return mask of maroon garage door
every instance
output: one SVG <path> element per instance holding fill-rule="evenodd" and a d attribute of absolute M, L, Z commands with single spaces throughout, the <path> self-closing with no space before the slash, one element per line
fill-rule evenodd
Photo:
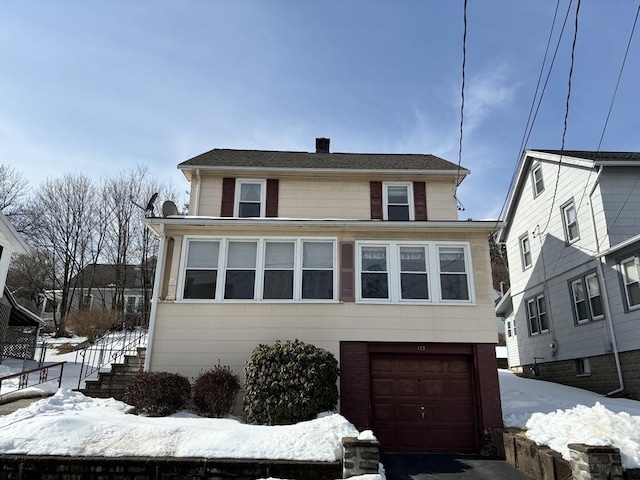
<path fill-rule="evenodd" d="M 477 452 L 477 436 L 472 379 L 472 364 L 470 355 L 431 355 L 371 354 L 371 388 L 373 416 L 373 429 L 381 444 L 381 448 L 388 451 L 451 452 Z"/>

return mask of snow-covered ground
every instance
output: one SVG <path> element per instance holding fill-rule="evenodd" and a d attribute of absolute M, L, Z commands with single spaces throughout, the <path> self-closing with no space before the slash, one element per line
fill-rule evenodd
<path fill-rule="evenodd" d="M 190 456 L 242 458 L 260 458 L 327 461 L 340 458 L 340 437 L 359 435 L 354 426 L 338 414 L 325 414 L 317 419 L 295 425 L 270 427 L 245 424 L 238 419 L 206 419 L 184 411 L 162 419 L 129 415 L 130 406 L 112 399 L 92 399 L 70 390 L 65 383 L 62 388 L 54 395 L 4 417 L 0 417 L 0 453 L 14 453 L 121 456 L 127 455 Z M 499 370 L 504 424 L 508 427 L 526 428 L 529 437 L 538 443 L 548 445 L 568 458 L 567 443 L 610 444 L 620 448 L 624 468 L 640 468 L 640 402 L 624 399 L 612 399 L 587 391 L 538 380 L 520 378 L 506 370 Z M 367 476 L 368 480 L 384 479 L 384 472 L 379 475 Z M 0 374 L 11 369 L 4 361 Z"/>

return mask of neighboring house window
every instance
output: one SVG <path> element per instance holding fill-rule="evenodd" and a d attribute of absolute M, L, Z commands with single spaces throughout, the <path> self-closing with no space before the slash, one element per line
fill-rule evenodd
<path fill-rule="evenodd" d="M 635 257 L 628 258 L 620 262 L 622 277 L 624 285 L 627 307 L 630 309 L 640 307 L 640 256 L 633 256 Z"/>
<path fill-rule="evenodd" d="M 530 268 L 532 264 L 530 242 L 527 234 L 523 235 L 525 236 L 520 237 L 519 244 L 520 242 L 520 249 L 522 266 L 523 270 Z"/>
<path fill-rule="evenodd" d="M 187 246 L 188 249 L 184 282 L 183 298 L 188 299 L 214 299 L 216 294 L 218 263 L 220 241 L 201 241 L 189 240 Z"/>
<path fill-rule="evenodd" d="M 573 302 L 573 309 L 575 318 L 578 323 L 582 323 L 603 318 L 603 305 L 597 274 L 593 273 L 574 280 L 570 283 Z"/>
<path fill-rule="evenodd" d="M 140 311 L 142 303 L 142 297 L 135 295 L 130 295 L 125 297 L 125 313 L 130 314 L 134 314 Z"/>
<path fill-rule="evenodd" d="M 414 215 L 412 201 L 413 197 L 412 193 L 411 184 L 384 184 L 383 195 L 384 220 L 399 221 L 414 220 Z"/>
<path fill-rule="evenodd" d="M 236 194 L 235 216 L 240 217 L 265 217 L 265 182 L 262 180 L 246 180 L 238 179 L 236 187 L 237 196 Z"/>
<path fill-rule="evenodd" d="M 540 295 L 527 301 L 527 311 L 530 334 L 535 335 L 547 332 L 548 330 L 548 322 L 544 295 Z"/>
<path fill-rule="evenodd" d="M 335 300 L 336 270 L 335 240 L 316 239 L 242 238 L 228 240 L 202 240 L 188 239 L 186 249 L 186 264 L 183 276 L 183 290 L 182 299 L 225 300 Z M 224 258 L 224 262 L 220 261 L 221 281 L 217 282 L 218 274 L 218 257 Z"/>
<path fill-rule="evenodd" d="M 575 207 L 573 200 L 566 204 L 562 208 L 563 222 L 564 226 L 565 236 L 567 243 L 571 243 L 579 238 L 579 232 L 577 220 L 577 215 Z"/>
<path fill-rule="evenodd" d="M 431 243 L 411 242 L 364 242 L 358 244 L 358 276 L 359 282 L 358 299 L 362 301 L 373 300 L 399 302 L 423 302 L 428 301 L 441 302 L 472 301 L 468 246 L 448 245 L 439 245 Z M 439 278 L 435 285 L 430 282 L 430 278 Z M 435 293 L 430 290 L 435 288 Z"/>
<path fill-rule="evenodd" d="M 507 336 L 510 337 L 512 337 L 512 330 L 511 325 L 512 325 L 510 320 L 507 320 L 506 323 Z"/>
<path fill-rule="evenodd" d="M 446 247 L 439 247 L 439 268 L 442 300 L 469 300 L 469 283 L 468 279 L 465 252 L 463 248 L 459 247 L 454 248 Z"/>
<path fill-rule="evenodd" d="M 92 305 L 93 297 L 94 297 L 93 294 L 85 294 L 82 301 L 82 307 L 86 308 L 91 309 Z"/>
<path fill-rule="evenodd" d="M 534 198 L 541 194 L 544 190 L 544 184 L 541 165 L 538 165 L 532 169 L 532 179 L 534 194 Z"/>
<path fill-rule="evenodd" d="M 587 376 L 591 374 L 590 360 L 587 358 L 581 358 L 575 360 L 576 375 L 579 376 Z"/>

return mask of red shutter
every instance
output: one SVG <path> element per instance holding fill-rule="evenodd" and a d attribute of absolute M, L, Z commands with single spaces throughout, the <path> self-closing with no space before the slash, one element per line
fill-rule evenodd
<path fill-rule="evenodd" d="M 267 179 L 266 188 L 266 217 L 278 217 L 278 201 L 279 183 L 278 179 Z"/>
<path fill-rule="evenodd" d="M 221 215 L 223 217 L 232 217 L 234 212 L 234 205 L 235 185 L 236 181 L 235 178 L 223 178 L 222 192 Z"/>
<path fill-rule="evenodd" d="M 340 300 L 344 302 L 355 302 L 354 275 L 354 242 L 340 242 L 340 250 L 341 254 L 340 261 Z"/>
<path fill-rule="evenodd" d="M 420 221 L 420 220 L 424 221 L 428 219 L 427 216 L 426 190 L 426 186 L 425 182 L 413 182 L 414 205 L 415 213 L 415 220 Z"/>
<path fill-rule="evenodd" d="M 370 193 L 371 215 L 371 220 L 383 220 L 383 211 L 382 188 L 382 181 L 370 181 Z"/>

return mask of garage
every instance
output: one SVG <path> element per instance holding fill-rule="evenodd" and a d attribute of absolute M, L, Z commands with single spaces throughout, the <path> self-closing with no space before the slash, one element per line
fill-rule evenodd
<path fill-rule="evenodd" d="M 390 451 L 419 452 L 475 452 L 477 448 L 477 431 L 473 395 L 471 357 L 462 355 L 424 355 L 372 354 L 370 358 L 372 424 L 383 450 Z"/>
<path fill-rule="evenodd" d="M 345 341 L 340 343 L 340 412 L 360 430 L 372 429 L 380 442 L 382 452 L 425 452 L 476 453 L 491 448 L 491 429 L 503 427 L 494 345 L 490 344 L 387 342 L 363 342 Z"/>

